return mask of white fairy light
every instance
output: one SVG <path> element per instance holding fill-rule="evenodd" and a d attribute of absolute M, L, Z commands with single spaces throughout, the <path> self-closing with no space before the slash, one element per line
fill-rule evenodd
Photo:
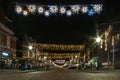
<path fill-rule="evenodd" d="M 50 15 L 49 11 L 46 11 L 44 12 L 45 16 L 49 16 Z"/>
<path fill-rule="evenodd" d="M 24 17 L 25 16 L 29 15 L 28 14 L 28 13 L 25 9 L 23 12 Z"/>
<path fill-rule="evenodd" d="M 66 12 L 67 16 L 71 16 L 72 14 L 72 12 L 70 11 L 68 11 Z"/>
<path fill-rule="evenodd" d="M 36 6 L 34 5 L 28 5 L 28 8 L 29 12 L 34 13 L 36 10 Z"/>
<path fill-rule="evenodd" d="M 56 6 L 50 6 L 49 10 L 50 10 L 51 13 L 57 13 L 58 11 L 58 7 Z"/>
<path fill-rule="evenodd" d="M 65 14 L 66 12 L 66 8 L 65 7 L 61 7 L 60 10 L 60 11 L 61 14 Z"/>
<path fill-rule="evenodd" d="M 102 11 L 102 5 L 94 5 L 93 8 L 95 12 L 99 12 Z"/>
<path fill-rule="evenodd" d="M 41 14 L 44 12 L 44 8 L 40 6 L 38 8 L 38 13 Z"/>
<path fill-rule="evenodd" d="M 73 5 L 71 6 L 72 12 L 77 13 L 79 12 L 80 8 L 80 6 L 78 5 Z"/>
<path fill-rule="evenodd" d="M 84 6 L 83 8 L 82 6 L 82 12 L 85 13 L 88 11 L 88 7 Z"/>
<path fill-rule="evenodd" d="M 16 11 L 17 13 L 21 13 L 22 11 L 22 7 L 20 6 L 16 6 Z"/>

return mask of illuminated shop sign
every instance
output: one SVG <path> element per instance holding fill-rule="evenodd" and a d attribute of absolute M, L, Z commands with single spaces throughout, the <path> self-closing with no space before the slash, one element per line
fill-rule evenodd
<path fill-rule="evenodd" d="M 8 53 L 4 52 L 2 52 L 3 57 L 4 56 L 8 56 Z"/>
<path fill-rule="evenodd" d="M 65 62 L 65 60 L 56 60 L 55 62 L 59 64 L 64 64 Z"/>

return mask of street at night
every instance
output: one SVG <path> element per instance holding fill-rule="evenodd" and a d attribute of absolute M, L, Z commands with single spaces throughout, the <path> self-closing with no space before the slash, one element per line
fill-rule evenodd
<path fill-rule="evenodd" d="M 9 0 L 0 0 L 0 80 L 120 80 L 120 3 L 110 0 L 66 0 Z"/>
<path fill-rule="evenodd" d="M 0 79 L 3 80 L 119 80 L 120 78 L 119 73 L 120 75 L 120 71 L 83 71 L 77 70 L 61 69 L 53 69 L 55 70 L 43 71 L 28 72 L 16 71 L 0 72 Z"/>

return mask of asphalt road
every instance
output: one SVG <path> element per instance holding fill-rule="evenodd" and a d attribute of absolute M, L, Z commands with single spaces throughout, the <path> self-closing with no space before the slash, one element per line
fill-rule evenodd
<path fill-rule="evenodd" d="M 5 72 L 7 71 L 1 72 L 0 73 L 0 80 L 120 80 L 120 71 L 105 71 L 99 72 L 83 71 L 74 70 L 62 69 L 55 69 L 53 70 L 45 71 L 29 72 L 21 72 L 11 71 Z"/>

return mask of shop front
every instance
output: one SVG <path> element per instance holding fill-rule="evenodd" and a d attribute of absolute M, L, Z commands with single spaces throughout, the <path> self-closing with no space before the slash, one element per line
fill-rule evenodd
<path fill-rule="evenodd" d="M 5 51 L 1 51 L 0 54 L 0 68 L 3 69 L 1 68 L 7 69 L 11 69 L 13 66 L 12 61 L 13 63 L 12 54 Z"/>
<path fill-rule="evenodd" d="M 88 61 L 89 65 L 92 69 L 97 69 L 97 71 L 100 67 L 99 61 L 99 57 L 97 56 L 94 57 Z"/>

